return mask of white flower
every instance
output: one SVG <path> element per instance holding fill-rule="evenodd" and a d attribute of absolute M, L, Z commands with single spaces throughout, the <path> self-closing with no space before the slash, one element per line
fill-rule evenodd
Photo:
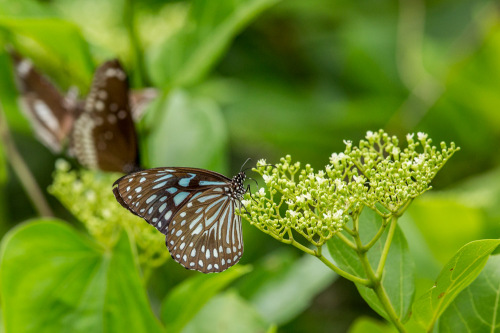
<path fill-rule="evenodd" d="M 257 164 L 258 168 L 259 166 L 263 166 L 267 165 L 267 164 L 265 159 L 261 159 L 257 161 Z"/>
<path fill-rule="evenodd" d="M 111 218 L 112 216 L 111 211 L 108 209 L 103 209 L 102 212 L 102 216 L 105 218 Z"/>
<path fill-rule="evenodd" d="M 299 215 L 298 214 L 296 211 L 291 210 L 287 210 L 287 211 L 291 217 L 295 217 Z"/>
<path fill-rule="evenodd" d="M 343 210 L 339 210 L 333 214 L 332 218 L 336 220 L 342 219 L 341 218 L 344 212 Z"/>
<path fill-rule="evenodd" d="M 265 196 L 266 193 L 264 188 L 260 188 L 258 192 L 259 195 L 261 196 Z"/>
<path fill-rule="evenodd" d="M 366 135 L 366 139 L 370 140 L 370 139 L 374 138 L 374 133 L 371 131 L 367 131 Z"/>
<path fill-rule="evenodd" d="M 351 147 L 352 145 L 352 141 L 350 140 L 343 140 L 344 143 L 347 147 Z"/>
<path fill-rule="evenodd" d="M 419 154 L 419 156 L 414 158 L 414 163 L 412 164 L 417 165 L 418 165 L 422 164 L 425 160 L 425 154 Z"/>
<path fill-rule="evenodd" d="M 309 193 L 305 193 L 307 194 L 302 194 L 296 197 L 296 202 L 299 203 L 303 203 L 309 201 L 307 200 L 312 200 L 311 194 Z"/>
<path fill-rule="evenodd" d="M 241 201 L 242 205 L 246 207 L 247 206 L 249 206 L 251 202 L 252 201 L 244 199 L 242 200 Z"/>
<path fill-rule="evenodd" d="M 336 164 L 347 158 L 347 156 L 343 153 L 338 153 L 340 154 L 334 153 L 333 153 L 330 158 L 330 160 L 332 164 Z"/>
<path fill-rule="evenodd" d="M 400 148 L 396 147 L 395 146 L 392 150 L 392 154 L 396 156 L 399 155 L 400 151 Z"/>
<path fill-rule="evenodd" d="M 270 183 L 272 181 L 273 177 L 271 174 L 271 176 L 263 174 L 265 175 L 262 176 L 266 184 Z"/>
<path fill-rule="evenodd" d="M 353 178 L 356 183 L 363 183 L 364 181 L 364 180 L 363 176 L 359 176 L 353 175 Z"/>
<path fill-rule="evenodd" d="M 423 140 L 427 139 L 428 135 L 427 134 L 422 132 L 418 132 L 417 135 L 418 136 L 418 140 Z"/>
<path fill-rule="evenodd" d="M 316 180 L 319 186 L 320 184 L 320 187 L 323 183 L 327 181 L 325 178 L 317 176 L 316 179 Z"/>
<path fill-rule="evenodd" d="M 414 133 L 408 133 L 406 136 L 407 141 L 409 141 L 413 139 L 414 135 Z"/>
<path fill-rule="evenodd" d="M 56 161 L 55 165 L 57 170 L 65 171 L 69 171 L 71 167 L 69 163 L 65 160 L 61 158 L 58 158 Z"/>

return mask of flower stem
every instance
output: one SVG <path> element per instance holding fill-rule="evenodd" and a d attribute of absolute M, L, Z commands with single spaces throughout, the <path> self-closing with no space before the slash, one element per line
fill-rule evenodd
<path fill-rule="evenodd" d="M 0 141 L 2 141 L 5 147 L 5 152 L 11 165 L 13 170 L 17 175 L 28 197 L 37 211 L 39 215 L 49 217 L 54 216 L 52 211 L 34 177 L 18 151 L 10 134 L 3 109 L 0 102 Z"/>
<path fill-rule="evenodd" d="M 387 219 L 384 219 L 381 226 L 380 227 L 376 234 L 367 244 L 362 246 L 362 248 L 364 251 L 368 251 L 380 238 L 384 231 L 387 226 Z"/>
<path fill-rule="evenodd" d="M 127 31 L 131 49 L 131 54 L 133 61 L 134 70 L 136 75 L 132 77 L 134 87 L 144 87 L 148 82 L 146 72 L 144 66 L 144 61 L 143 50 L 137 30 L 134 13 L 135 13 L 134 0 L 127 0 L 125 3 L 124 11 L 123 15 Z"/>
<path fill-rule="evenodd" d="M 406 332 L 406 331 L 397 314 L 392 304 L 382 283 L 382 275 L 390 246 L 396 228 L 397 218 L 393 217 L 391 221 L 391 225 L 388 234 L 377 270 L 377 273 L 375 273 L 367 257 L 367 247 L 363 246 L 358 231 L 355 237 L 355 241 L 358 248 L 358 256 L 362 265 L 368 280 L 370 281 L 369 288 L 373 289 L 390 320 L 399 332 Z M 355 218 L 355 225 L 359 226 L 358 220 Z"/>
<path fill-rule="evenodd" d="M 377 269 L 376 274 L 377 279 L 381 280 L 388 254 L 396 228 L 397 224 L 397 217 L 393 216 L 390 225 L 389 231 L 387 237 L 381 256 Z"/>
<path fill-rule="evenodd" d="M 371 283 L 368 279 L 364 279 L 351 274 L 344 271 L 336 266 L 331 262 L 324 256 L 321 254 L 317 255 L 316 255 L 324 264 L 336 273 L 341 276 L 355 283 L 357 283 L 368 287 Z"/>

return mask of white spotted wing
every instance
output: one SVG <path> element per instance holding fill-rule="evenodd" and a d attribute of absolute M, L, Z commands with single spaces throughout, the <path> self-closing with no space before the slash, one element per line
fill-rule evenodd
<path fill-rule="evenodd" d="M 73 121 L 80 105 L 77 101 L 75 96 L 64 96 L 55 85 L 54 85 L 39 72 L 35 68 L 30 60 L 22 57 L 14 51 L 10 50 L 10 54 L 13 61 L 16 80 L 20 94 L 20 98 L 21 110 L 25 113 L 33 127 L 35 134 L 41 143 L 55 153 L 61 152 L 64 145 L 73 126 Z"/>
<path fill-rule="evenodd" d="M 120 204 L 145 220 L 166 235 L 166 242 L 172 258 L 187 268 L 207 273 L 223 271 L 238 262 L 243 252 L 243 245 L 241 225 L 241 217 L 235 214 L 240 205 L 241 194 L 244 190 L 242 184 L 243 179 L 241 175 L 237 176 L 232 180 L 220 174 L 206 170 L 191 168 L 156 168 L 130 174 L 121 178 L 115 182 L 114 193 Z"/>

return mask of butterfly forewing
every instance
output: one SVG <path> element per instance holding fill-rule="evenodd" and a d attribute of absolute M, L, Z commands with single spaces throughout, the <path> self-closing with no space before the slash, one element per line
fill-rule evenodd
<path fill-rule="evenodd" d="M 238 262 L 243 252 L 243 246 L 240 217 L 235 214 L 240 204 L 235 194 L 234 185 L 240 188 L 241 184 L 233 184 L 232 180 L 220 174 L 202 169 L 188 168 L 157 168 L 134 173 L 123 177 L 116 181 L 113 190 L 118 201 L 133 213 L 143 218 L 166 235 L 167 246 L 173 258 L 187 268 L 197 270 L 206 273 L 223 271 Z"/>
<path fill-rule="evenodd" d="M 71 140 L 74 154 L 81 164 L 93 169 L 98 169 L 106 171 L 129 172 L 138 168 L 138 152 L 136 132 L 131 114 L 129 102 L 129 93 L 127 77 L 118 60 L 111 60 L 100 66 L 96 71 L 90 92 L 85 102 L 84 109 L 82 113 L 75 122 Z"/>
<path fill-rule="evenodd" d="M 76 101 L 76 97 L 73 99 L 66 97 L 48 80 L 35 69 L 31 61 L 22 57 L 14 51 L 9 51 L 14 62 L 15 68 L 16 79 L 21 96 L 20 99 L 22 111 L 27 115 L 34 129 L 35 134 L 44 145 L 52 151 L 57 153 L 61 151 L 62 147 L 72 128 L 74 118 L 78 105 Z"/>

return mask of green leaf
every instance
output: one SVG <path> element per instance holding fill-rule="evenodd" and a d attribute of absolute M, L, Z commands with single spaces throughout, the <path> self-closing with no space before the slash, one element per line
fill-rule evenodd
<path fill-rule="evenodd" d="M 457 332 L 472 331 L 472 327 L 475 331 L 488 332 L 496 332 L 500 326 L 500 256 L 496 255 L 490 257 L 484 268 L 476 279 L 465 289 L 459 294 L 442 315 L 439 321 L 439 332 L 445 333 L 450 332 Z"/>
<path fill-rule="evenodd" d="M 0 285 L 2 308 L 5 328 L 6 332 L 126 332 L 163 332 L 162 327 L 152 313 L 142 282 L 135 264 L 133 255 L 128 238 L 124 234 L 113 249 L 104 249 L 91 240 L 79 234 L 68 226 L 55 220 L 40 220 L 23 224 L 9 232 L 1 242 Z"/>
<path fill-rule="evenodd" d="M 0 27 L 9 31 L 12 36 L 12 42 L 20 49 L 29 56 L 35 58 L 43 58 L 44 62 L 54 69 L 54 76 L 61 75 L 61 69 L 71 73 L 71 81 L 69 85 L 76 85 L 82 90 L 88 86 L 91 80 L 94 68 L 88 45 L 84 39 L 78 27 L 70 22 L 54 18 L 44 19 L 22 18 L 24 19 L 2 17 L 0 20 Z"/>
<path fill-rule="evenodd" d="M 338 276 L 333 272 L 322 264 L 317 258 L 309 255 L 304 255 L 279 274 L 270 279 L 255 292 L 250 299 L 250 301 L 261 315 L 264 318 L 269 322 L 281 325 L 289 321 L 309 307 L 315 297 L 335 280 Z"/>
<path fill-rule="evenodd" d="M 398 316 L 402 321 L 406 320 L 410 310 L 414 295 L 415 290 L 414 271 L 414 264 L 410 254 L 406 240 L 401 230 L 397 226 L 391 245 L 386 262 L 382 280 L 382 284 Z M 367 277 L 358 256 L 354 250 L 349 247 L 337 237 L 334 237 L 327 243 L 329 251 L 337 265 L 344 270 L 350 273 L 365 278 Z M 363 244 L 368 243 L 373 237 L 379 229 L 382 223 L 382 219 L 372 210 L 365 208 L 362 212 L 359 223 L 360 227 L 360 236 Z M 367 303 L 378 313 L 382 316 L 387 319 L 387 316 L 381 304 L 373 290 L 362 285 L 356 284 L 358 290 Z M 387 226 L 385 232 L 378 241 L 367 253 L 368 259 L 373 269 L 376 270 L 388 232 L 389 226 Z"/>
<path fill-rule="evenodd" d="M 250 266 L 237 265 L 227 271 L 217 274 L 199 275 L 185 281 L 176 287 L 165 299 L 162 305 L 161 316 L 168 332 L 180 332 L 198 312 L 202 309 L 205 304 L 221 290 L 233 281 L 251 270 Z"/>
<path fill-rule="evenodd" d="M 429 330 L 431 330 L 436 321 L 443 312 L 459 293 L 471 283 L 478 276 L 488 259 L 488 257 L 495 249 L 500 244 L 500 240 L 486 239 L 471 242 L 462 247 L 444 267 L 438 277 L 434 286 L 415 302 L 413 312 L 418 322 Z"/>
<path fill-rule="evenodd" d="M 350 327 L 348 333 L 364 333 L 368 332 L 373 333 L 392 333 L 397 332 L 395 329 L 387 324 L 370 317 L 358 317 Z"/>
<path fill-rule="evenodd" d="M 158 103 L 156 110 L 147 114 L 148 118 L 144 121 L 150 121 L 151 131 L 148 136 L 147 144 L 149 155 L 150 166 L 186 165 L 224 172 L 225 160 L 228 139 L 225 121 L 215 103 L 208 99 L 191 97 L 186 91 L 176 90 L 171 92 L 166 100 L 162 103 Z"/>
<path fill-rule="evenodd" d="M 263 319 L 260 316 L 256 310 L 235 292 L 227 292 L 213 298 L 197 315 L 186 327 L 183 333 L 191 333 L 234 332 L 245 333 L 264 332 L 269 328 L 269 324 Z"/>
<path fill-rule="evenodd" d="M 408 213 L 415 222 L 415 225 L 419 228 L 434 256 L 443 264 L 460 249 L 462 245 L 474 240 L 483 238 L 484 218 L 484 213 L 478 208 L 471 206 L 471 198 L 466 202 L 460 202 L 453 198 L 440 194 L 429 193 L 429 194 L 414 201 L 408 211 Z M 448 237 L 442 237 L 445 233 Z"/>
<path fill-rule="evenodd" d="M 214 1 L 194 0 L 191 5 L 191 9 L 184 27 L 176 34 L 171 37 L 150 52 L 149 73 L 156 85 L 161 87 L 166 86 L 173 87 L 190 85 L 200 80 L 211 68 L 221 56 L 235 35 L 243 29 L 253 19 L 266 9 L 280 0 L 226 0 Z"/>

